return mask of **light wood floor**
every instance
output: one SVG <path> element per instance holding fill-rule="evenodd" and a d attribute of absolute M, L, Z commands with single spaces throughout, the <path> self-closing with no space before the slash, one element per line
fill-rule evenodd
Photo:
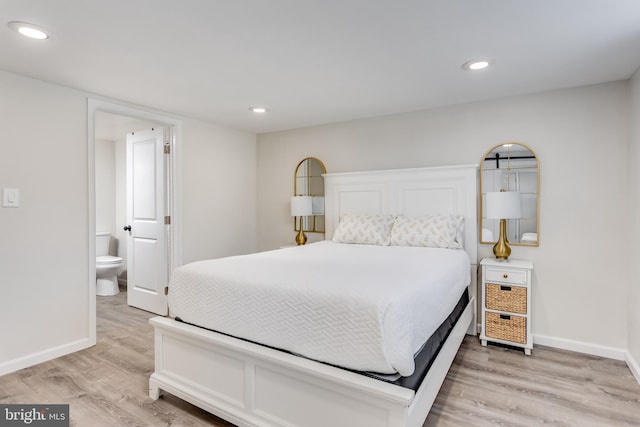
<path fill-rule="evenodd" d="M 556 426 L 640 426 L 640 386 L 623 362 L 536 346 L 531 357 L 520 351 L 493 346 L 482 347 L 476 338 L 467 337 L 462 346 L 424 426 L 528 426 L 542 424 Z M 148 398 L 148 378 L 153 369 L 153 335 L 148 319 L 154 315 L 127 306 L 125 292 L 115 297 L 98 297 L 98 343 L 94 347 L 0 377 L 0 403 L 69 403 L 72 426 L 225 426 L 231 425 L 177 398 L 166 395 L 156 402 Z"/>

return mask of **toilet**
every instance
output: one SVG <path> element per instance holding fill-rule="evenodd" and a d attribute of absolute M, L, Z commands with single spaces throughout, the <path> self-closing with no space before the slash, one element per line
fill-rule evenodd
<path fill-rule="evenodd" d="M 117 276 L 122 271 L 123 265 L 123 260 L 122 258 L 109 255 L 109 249 L 111 236 L 109 232 L 96 232 L 96 295 L 103 296 L 112 296 L 118 294 L 119 290 Z"/>

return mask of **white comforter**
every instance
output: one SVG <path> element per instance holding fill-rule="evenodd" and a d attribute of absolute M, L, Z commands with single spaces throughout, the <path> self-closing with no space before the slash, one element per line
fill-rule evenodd
<path fill-rule="evenodd" d="M 169 290 L 170 315 L 203 327 L 296 353 L 306 357 L 356 370 L 411 375 L 415 369 L 413 356 L 453 309 L 470 280 L 470 260 L 463 250 L 389 246 L 351 245 L 325 241 L 308 245 L 247 255 L 197 262 L 176 269 L 172 274 Z"/>

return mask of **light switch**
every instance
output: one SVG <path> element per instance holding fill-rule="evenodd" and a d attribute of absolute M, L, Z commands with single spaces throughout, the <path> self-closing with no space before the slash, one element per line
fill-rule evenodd
<path fill-rule="evenodd" d="M 3 188 L 3 207 L 19 207 L 19 189 L 11 188 Z"/>

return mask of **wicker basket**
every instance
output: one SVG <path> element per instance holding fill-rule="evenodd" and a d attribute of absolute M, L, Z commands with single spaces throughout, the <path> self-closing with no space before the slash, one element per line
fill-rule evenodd
<path fill-rule="evenodd" d="M 486 308 L 490 309 L 515 313 L 526 314 L 527 312 L 527 287 L 511 286 L 507 286 L 488 283 L 486 285 Z"/>
<path fill-rule="evenodd" d="M 526 333 L 526 318 L 524 317 L 513 315 L 507 315 L 491 312 L 486 312 L 485 321 L 485 326 L 486 336 L 516 343 L 526 344 L 527 340 Z"/>

